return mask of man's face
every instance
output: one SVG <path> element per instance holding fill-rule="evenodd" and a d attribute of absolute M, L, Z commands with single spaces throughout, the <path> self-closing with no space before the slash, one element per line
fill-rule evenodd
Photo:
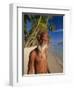
<path fill-rule="evenodd" d="M 40 39 L 40 44 L 43 45 L 48 44 L 48 40 L 49 42 L 48 37 L 48 33 L 43 33 Z"/>

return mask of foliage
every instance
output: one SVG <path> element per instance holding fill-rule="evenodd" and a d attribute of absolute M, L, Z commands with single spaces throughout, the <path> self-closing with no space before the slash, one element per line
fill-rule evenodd
<path fill-rule="evenodd" d="M 37 45 L 37 36 L 39 32 L 45 32 L 49 30 L 50 31 L 54 31 L 56 27 L 55 25 L 51 23 L 49 25 L 48 20 L 53 18 L 54 17 L 49 15 L 47 16 L 43 15 L 45 16 L 39 15 L 24 15 L 24 42 L 25 42 L 24 46 L 27 47 L 33 46 Z M 30 23 L 31 21 L 32 26 L 31 24 L 31 28 L 29 32 L 27 30 L 27 19 Z M 50 39 L 50 36 L 49 37 Z"/>

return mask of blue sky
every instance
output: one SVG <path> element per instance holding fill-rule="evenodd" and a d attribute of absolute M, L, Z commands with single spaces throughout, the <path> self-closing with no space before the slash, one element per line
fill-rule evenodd
<path fill-rule="evenodd" d="M 30 23 L 27 19 L 27 31 L 30 31 L 31 27 L 31 21 Z"/>
<path fill-rule="evenodd" d="M 63 16 L 53 16 L 53 18 L 49 20 L 49 23 L 52 23 L 56 25 L 56 30 L 53 32 L 49 32 L 49 34 L 51 37 L 51 42 L 55 44 L 61 41 L 63 41 Z"/>
<path fill-rule="evenodd" d="M 56 28 L 57 30 L 63 28 L 63 16 L 52 16 L 54 17 L 47 22 L 52 23 L 56 25 Z"/>

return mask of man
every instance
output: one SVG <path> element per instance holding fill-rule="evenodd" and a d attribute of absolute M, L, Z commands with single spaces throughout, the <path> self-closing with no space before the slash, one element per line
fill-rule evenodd
<path fill-rule="evenodd" d="M 38 38 L 38 44 L 37 48 L 36 48 L 33 50 L 31 52 L 29 56 L 28 69 L 27 73 L 30 74 L 39 74 L 44 73 L 42 74 L 49 73 L 48 64 L 47 60 L 48 46 L 48 41 L 49 41 L 48 37 L 48 33 L 47 32 L 44 32 L 40 33 L 40 34 Z"/>

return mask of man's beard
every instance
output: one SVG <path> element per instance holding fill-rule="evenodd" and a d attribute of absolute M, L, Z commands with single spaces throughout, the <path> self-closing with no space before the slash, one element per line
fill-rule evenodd
<path fill-rule="evenodd" d="M 41 52 L 43 52 L 48 49 L 48 45 L 46 44 L 41 44 L 43 45 L 38 45 L 38 50 Z"/>

